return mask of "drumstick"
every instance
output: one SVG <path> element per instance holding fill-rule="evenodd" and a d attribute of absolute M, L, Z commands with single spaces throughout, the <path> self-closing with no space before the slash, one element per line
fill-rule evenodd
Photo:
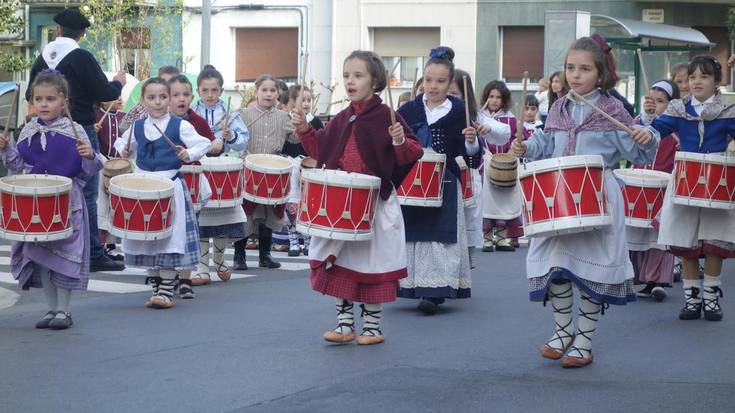
<path fill-rule="evenodd" d="M 254 124 L 262 117 L 268 113 L 270 113 L 267 111 L 265 111 L 263 112 L 253 120 L 247 124 L 246 123 L 246 128 L 249 129 Z"/>
<path fill-rule="evenodd" d="M 177 146 L 160 128 L 152 122 L 151 123 L 161 135 L 164 138 L 174 151 L 174 152 L 178 154 L 178 151 Z"/>
<path fill-rule="evenodd" d="M 490 101 L 490 98 L 488 98 L 483 105 L 479 110 L 478 113 L 480 113 L 485 110 L 488 106 Z"/>
<path fill-rule="evenodd" d="M 222 124 L 221 126 L 223 130 L 226 129 L 229 123 L 229 118 L 231 106 L 231 96 L 228 96 L 227 108 L 226 109 L 225 115 L 222 120 Z"/>
<path fill-rule="evenodd" d="M 392 126 L 396 124 L 396 118 L 394 110 L 393 102 L 392 97 L 392 92 L 390 83 L 390 76 L 388 76 L 387 87 L 387 91 L 390 111 L 391 125 Z"/>
<path fill-rule="evenodd" d="M 300 87 L 296 102 L 296 108 L 299 112 L 305 116 L 302 105 L 304 88 L 306 87 L 305 80 L 308 61 L 308 52 L 304 51 L 302 61 L 302 70 L 300 82 L 301 87 Z"/>
<path fill-rule="evenodd" d="M 70 111 L 68 105 L 65 100 L 64 105 L 64 109 L 66 113 L 66 117 L 69 119 L 72 132 L 73 135 L 77 142 L 81 142 L 81 140 L 75 127 L 75 124 L 71 116 Z M 62 98 L 64 98 L 63 94 L 62 93 Z"/>
<path fill-rule="evenodd" d="M 11 104 L 11 107 L 7 117 L 6 120 L 4 127 L 4 133 L 7 137 L 13 115 L 15 111 L 18 95 L 19 87 L 15 89 L 14 88 L 13 96 Z M 17 116 L 16 119 L 17 121 Z"/>
<path fill-rule="evenodd" d="M 102 124 L 107 117 L 113 105 L 117 103 L 113 103 L 108 106 L 100 120 L 100 121 L 95 124 L 96 127 L 101 127 Z"/>
<path fill-rule="evenodd" d="M 470 115 L 468 97 L 468 89 L 467 76 L 463 75 L 462 79 L 463 81 L 464 97 L 464 101 L 466 126 L 467 128 L 471 127 Z"/>
<path fill-rule="evenodd" d="M 636 53 L 638 57 L 641 68 L 641 72 L 642 88 L 644 90 L 644 94 L 648 94 L 649 88 L 649 84 L 643 58 L 642 51 L 639 47 L 636 52 Z"/>
<path fill-rule="evenodd" d="M 634 132 L 634 130 L 611 116 L 590 102 L 585 99 L 575 91 L 572 89 L 570 89 L 571 94 L 578 100 L 587 105 L 592 109 L 603 116 L 617 127 L 632 135 Z"/>
<path fill-rule="evenodd" d="M 134 128 L 130 126 L 129 130 L 129 134 L 127 142 L 126 141 L 125 152 L 129 153 L 130 149 L 131 142 Z"/>
<path fill-rule="evenodd" d="M 414 76 L 411 89 L 411 100 L 414 100 L 416 97 L 416 83 L 418 79 L 419 68 L 417 65 L 414 72 Z"/>
<path fill-rule="evenodd" d="M 520 115 L 516 135 L 516 139 L 521 142 L 524 140 L 524 136 L 523 119 L 525 111 L 527 90 L 528 71 L 524 71 L 523 76 L 523 86 L 521 100 L 519 106 L 519 113 Z"/>

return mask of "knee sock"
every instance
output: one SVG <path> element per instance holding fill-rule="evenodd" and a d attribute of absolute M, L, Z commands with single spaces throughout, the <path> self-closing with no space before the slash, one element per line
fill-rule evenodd
<path fill-rule="evenodd" d="M 229 271 L 229 269 L 224 263 L 224 254 L 226 247 L 227 243 L 226 239 L 218 238 L 213 239 L 214 249 L 212 258 L 217 271 Z"/>
<path fill-rule="evenodd" d="M 337 318 L 338 324 L 334 331 L 344 335 L 354 332 L 354 306 L 352 302 L 337 297 L 336 302 Z"/>
<path fill-rule="evenodd" d="M 63 288 L 57 288 L 58 306 L 58 311 L 66 313 L 70 313 L 70 308 L 71 290 Z"/>
<path fill-rule="evenodd" d="M 555 333 L 546 344 L 550 347 L 557 350 L 564 351 L 572 340 L 574 329 L 572 321 L 573 293 L 571 282 L 566 282 L 562 284 L 556 284 L 552 282 L 549 286 L 549 298 L 552 306 L 553 316 L 555 324 Z"/>
<path fill-rule="evenodd" d="M 38 271 L 41 273 L 42 285 L 45 297 L 50 311 L 58 311 L 58 302 L 57 287 L 52 283 L 50 271 L 47 268 L 36 265 L 34 271 Z"/>
<path fill-rule="evenodd" d="M 720 276 L 712 276 L 705 274 L 703 284 L 702 282 L 703 290 L 702 298 L 705 311 L 720 311 L 719 298 L 723 296 L 721 288 L 721 281 Z"/>
<path fill-rule="evenodd" d="M 602 308 L 602 304 L 591 297 L 582 290 L 579 306 L 576 335 L 572 346 L 567 354 L 575 357 L 584 358 L 588 358 L 591 354 L 592 345 L 591 340 L 596 328 L 597 324 Z"/>
<path fill-rule="evenodd" d="M 293 224 L 288 225 L 289 248 L 291 250 L 298 250 L 299 248 L 299 234 L 296 230 L 296 228 L 294 224 Z"/>
<path fill-rule="evenodd" d="M 173 300 L 173 294 L 178 278 L 176 275 L 176 271 L 170 270 L 160 270 L 161 280 L 158 292 L 158 296 L 164 297 L 170 300 Z"/>
<path fill-rule="evenodd" d="M 361 304 L 361 315 L 364 321 L 361 335 L 374 336 L 378 336 L 382 335 L 382 331 L 380 329 L 380 324 L 382 313 L 382 308 L 381 304 Z"/>

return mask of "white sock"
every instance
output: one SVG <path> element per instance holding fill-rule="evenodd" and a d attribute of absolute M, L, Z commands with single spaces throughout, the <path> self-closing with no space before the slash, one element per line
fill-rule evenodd
<path fill-rule="evenodd" d="M 159 290 L 160 280 L 160 271 L 155 269 L 147 269 L 146 272 L 147 277 L 145 281 L 146 284 L 151 284 L 152 288 L 152 292 L 153 296 L 157 295 Z"/>
<path fill-rule="evenodd" d="M 701 296 L 698 292 L 702 289 L 700 280 L 682 279 L 683 287 L 685 296 L 685 300 L 690 303 L 697 303 L 701 302 Z M 697 294 L 693 294 L 693 290 L 695 287 Z"/>
<path fill-rule="evenodd" d="M 173 300 L 173 294 L 176 286 L 177 278 L 176 271 L 172 270 L 160 270 L 161 281 L 160 283 L 159 290 L 157 295 L 164 297 L 170 300 Z"/>
<path fill-rule="evenodd" d="M 702 299 L 703 297 L 704 310 L 709 311 L 715 311 L 720 310 L 719 299 L 722 295 L 721 286 L 722 282 L 720 276 L 712 276 L 705 274 L 703 282 L 703 292 Z"/>
<path fill-rule="evenodd" d="M 361 315 L 363 318 L 363 327 L 361 335 L 372 336 L 378 336 L 382 335 L 382 331 L 380 329 L 380 324 L 382 313 L 382 308 L 381 304 L 361 304 Z"/>
<path fill-rule="evenodd" d="M 34 271 L 40 272 L 44 294 L 50 311 L 58 311 L 58 304 L 57 287 L 52 283 L 50 271 L 46 268 L 39 265 L 35 265 Z"/>
<path fill-rule="evenodd" d="M 214 249 L 212 256 L 215 267 L 218 271 L 229 271 L 229 269 L 224 263 L 224 254 L 226 247 L 227 243 L 226 239 L 218 238 L 213 239 Z"/>
<path fill-rule="evenodd" d="M 209 269 L 210 259 L 210 244 L 208 239 L 203 239 L 199 241 L 200 245 L 200 251 L 199 266 L 198 268 L 199 272 L 204 272 L 208 273 Z M 204 271 L 200 270 L 204 269 Z"/>
<path fill-rule="evenodd" d="M 579 304 L 579 310 L 577 322 L 577 328 L 574 342 L 567 354 L 573 357 L 588 358 L 591 354 L 592 344 L 591 340 L 596 328 L 597 324 L 602 308 L 602 304 L 591 297 L 583 291 L 581 291 L 581 298 Z"/>
<path fill-rule="evenodd" d="M 552 282 L 549 286 L 549 299 L 551 304 L 556 331 L 546 344 L 550 347 L 562 351 L 564 351 L 572 340 L 572 336 L 574 332 L 574 326 L 572 320 L 573 294 L 572 285 L 569 281 L 562 284 L 556 284 Z"/>
<path fill-rule="evenodd" d="M 334 331 L 344 335 L 354 332 L 354 306 L 351 301 L 338 298 L 336 300 L 337 318 L 338 324 Z"/>
<path fill-rule="evenodd" d="M 58 311 L 66 313 L 70 313 L 70 308 L 71 290 L 62 288 L 57 288 L 58 306 Z"/>

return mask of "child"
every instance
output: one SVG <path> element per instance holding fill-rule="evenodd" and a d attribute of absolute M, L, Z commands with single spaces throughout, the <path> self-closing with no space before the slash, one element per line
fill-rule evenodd
<path fill-rule="evenodd" d="M 280 154 L 286 142 L 293 144 L 299 143 L 298 138 L 294 137 L 291 119 L 287 113 L 276 108 L 278 94 L 277 79 L 264 73 L 255 82 L 257 101 L 256 107 L 241 110 L 242 117 L 250 126 L 250 140 L 247 147 L 247 153 L 256 154 Z M 259 267 L 273 269 L 282 266 L 273 259 L 270 252 L 272 245 L 273 231 L 280 231 L 283 227 L 285 205 L 272 206 L 256 204 L 247 200 L 242 203 L 247 216 L 246 236 L 258 235 Z M 245 247 L 246 239 L 242 238 L 235 243 L 235 266 L 240 262 L 245 262 Z"/>
<path fill-rule="evenodd" d="M 206 138 L 211 142 L 216 140 L 213 132 L 206 120 L 194 112 L 190 107 L 193 100 L 193 88 L 191 83 L 185 75 L 177 75 L 168 80 L 171 93 L 170 106 L 170 113 L 192 124 L 197 134 Z M 194 299 L 195 295 L 192 287 L 193 283 L 191 279 L 191 270 L 184 270 L 179 273 L 179 296 L 183 299 Z M 204 204 L 211 195 L 211 189 L 207 179 L 202 175 L 200 181 L 200 201 Z M 208 266 L 204 271 L 207 277 L 201 275 L 196 279 L 200 281 L 209 280 Z M 211 154 L 215 153 L 218 149 L 214 148 L 208 152 Z M 208 254 L 209 245 L 207 241 L 206 249 Z M 198 160 L 190 163 L 199 164 Z M 201 239 L 200 237 L 200 249 L 202 248 Z"/>
<path fill-rule="evenodd" d="M 671 70 L 670 76 L 670 80 L 674 82 L 678 87 L 681 98 L 682 99 L 689 95 L 689 76 L 688 72 L 689 62 L 683 62 L 675 65 Z"/>
<path fill-rule="evenodd" d="M 399 95 L 399 96 L 397 104 L 397 109 L 404 105 L 406 103 L 411 100 L 411 92 L 404 92 Z"/>
<path fill-rule="evenodd" d="M 219 156 L 224 156 L 231 151 L 241 152 L 246 146 L 250 135 L 240 115 L 234 108 L 230 108 L 228 119 L 224 119 L 228 112 L 225 102 L 221 99 L 224 81 L 220 72 L 210 65 L 206 65 L 199 74 L 197 78 L 197 85 L 200 99 L 195 106 L 194 110 L 199 116 L 204 117 L 213 131 L 216 138 L 212 143 L 210 155 Z M 202 208 L 199 215 L 200 243 L 201 256 L 197 267 L 197 271 L 192 279 L 193 285 L 207 285 L 211 280 L 209 269 L 210 259 L 209 255 L 210 247 L 210 239 L 212 239 L 213 249 L 212 259 L 218 277 L 225 282 L 230 279 L 232 270 L 225 264 L 224 255 L 226 247 L 231 240 L 237 240 L 245 236 L 245 225 L 246 217 L 240 206 L 234 206 L 227 208 Z M 236 255 L 233 270 L 247 270 L 247 265 L 244 260 L 239 261 Z"/>
<path fill-rule="evenodd" d="M 123 118 L 119 125 L 120 131 L 121 133 L 127 131 L 135 120 L 144 118 L 148 115 L 142 102 L 138 102 L 135 106 L 133 106 Z M 158 69 L 158 77 L 166 81 L 175 76 L 180 75 L 180 71 L 177 67 L 168 65 L 170 66 L 163 66 Z"/>
<path fill-rule="evenodd" d="M 466 125 L 464 103 L 447 94 L 455 75 L 453 60 L 455 51 L 447 47 L 439 47 L 431 51 L 429 60 L 424 70 L 423 85 L 425 92 L 400 108 L 399 112 L 419 138 L 422 146 L 446 155 L 442 207 L 436 208 L 403 206 L 402 210 L 406 228 L 406 246 L 408 261 L 408 278 L 402 279 L 398 296 L 405 298 L 421 299 L 418 309 L 427 314 L 434 315 L 446 298 L 469 298 L 471 294 L 471 279 L 463 203 L 459 182 L 460 171 L 455 158 L 461 155 L 467 164 L 473 165 L 480 159 L 470 160 L 471 156 L 479 157 L 480 147 L 477 141 L 475 128 Z"/>
<path fill-rule="evenodd" d="M 307 123 L 304 114 L 298 111 L 293 114 L 293 125 L 310 156 L 318 160 L 318 166 L 381 177 L 380 198 L 376 207 L 373 239 L 366 241 L 343 241 L 314 237 L 309 251 L 312 289 L 336 298 L 338 327 L 323 334 L 326 341 L 337 343 L 347 343 L 355 340 L 354 301 L 362 302 L 361 306 L 364 322 L 361 334 L 357 338 L 358 344 L 369 345 L 384 342 L 384 336 L 380 327 L 382 303 L 395 301 L 398 284 L 397 280 L 407 275 L 403 220 L 394 187 L 399 185 L 416 160 L 422 156 L 421 147 L 400 115 L 396 115 L 397 123 L 391 126 L 389 107 L 383 104 L 378 95 L 386 86 L 386 71 L 381 58 L 370 51 L 354 51 L 344 60 L 343 71 L 344 86 L 351 104 L 332 119 L 325 129 L 317 131 Z"/>
<path fill-rule="evenodd" d="M 307 115 L 307 122 L 311 124 L 314 129 L 319 130 L 325 127 L 319 118 L 314 116 L 312 112 L 313 96 L 312 91 L 308 88 L 303 88 L 303 93 L 300 85 L 294 85 L 289 88 L 287 93 L 283 95 L 288 97 L 284 110 L 288 113 L 293 112 L 299 99 L 299 95 L 301 92 L 302 111 Z M 293 142 L 285 141 L 282 151 L 283 155 L 293 157 L 302 156 L 306 154 L 300 142 L 297 142 L 297 137 L 294 137 Z"/>
<path fill-rule="evenodd" d="M 685 296 L 685 305 L 678 317 L 683 320 L 700 319 L 703 310 L 705 319 L 719 322 L 723 315 L 719 302 L 722 295 L 720 274 L 723 259 L 735 257 L 735 210 L 716 209 L 674 204 L 671 199 L 674 181 L 673 176 L 667 190 L 660 217 L 658 244 L 669 245 L 671 252 L 682 258 L 683 285 Z M 681 151 L 696 153 L 722 153 L 726 151 L 729 136 L 735 136 L 735 107 L 726 105 L 718 89 L 722 76 L 722 67 L 718 60 L 711 56 L 697 56 L 688 65 L 690 95 L 681 100 L 672 100 L 665 112 L 653 121 L 649 129 L 656 137 L 678 133 Z M 699 279 L 698 264 L 700 255 L 704 255 L 704 282 Z M 651 97 L 647 97 L 650 106 Z"/>
<path fill-rule="evenodd" d="M 602 116 L 569 94 L 560 98 L 550 109 L 545 130 L 538 130 L 525 142 L 513 141 L 512 148 L 515 154 L 533 160 L 572 155 L 601 155 L 605 163 L 604 186 L 612 224 L 608 227 L 594 231 L 545 237 L 532 238 L 526 262 L 531 301 L 551 301 L 555 325 L 554 335 L 539 349 L 542 357 L 555 360 L 561 359 L 562 367 L 583 367 L 593 362 L 591 339 L 603 306 L 610 304 L 622 305 L 635 299 L 632 280 L 633 272 L 626 245 L 623 200 L 619 185 L 611 172 L 623 157 L 637 162 L 648 163 L 654 158 L 658 141 L 651 138 L 645 130 L 638 128 L 633 136 L 619 129 Z M 620 101 L 602 92 L 612 88 L 617 80 L 612 56 L 604 51 L 606 43 L 600 36 L 579 38 L 572 44 L 565 59 L 565 81 L 577 93 L 624 124 L 630 124 L 632 120 Z M 572 284 L 576 285 L 580 292 L 578 325 L 575 332 L 572 317 L 573 297 Z"/>
<path fill-rule="evenodd" d="M 146 269 L 153 292 L 152 297 L 145 302 L 146 307 L 164 309 L 174 307 L 173 293 L 176 285 L 177 271 L 194 269 L 199 259 L 199 240 L 196 217 L 188 189 L 179 171 L 183 162 L 196 161 L 206 154 L 212 143 L 206 138 L 198 135 L 190 123 L 169 114 L 170 98 L 170 88 L 167 82 L 160 78 L 152 78 L 145 81 L 141 89 L 141 100 L 148 114 L 146 118 L 137 120 L 126 134 L 126 138 L 117 140 L 115 148 L 124 158 L 130 158 L 134 154 L 136 170 L 155 174 L 172 180 L 174 184 L 172 235 L 164 240 L 144 241 L 124 239 L 122 244 L 127 265 Z M 167 137 L 176 144 L 176 149 L 171 148 L 158 129 L 164 132 Z"/>
<path fill-rule="evenodd" d="M 90 252 L 88 218 L 82 191 L 87 178 L 98 173 L 102 167 L 102 157 L 96 156 L 82 127 L 62 114 L 68 109 L 69 88 L 66 80 L 59 72 L 48 69 L 36 76 L 31 89 L 31 101 L 37 110 L 38 117 L 30 120 L 21 131 L 16 147 L 10 144 L 6 135 L 0 135 L 0 157 L 8 170 L 15 173 L 48 174 L 64 176 L 72 179 L 71 201 L 71 221 L 73 232 L 70 238 L 47 242 L 13 242 L 10 261 L 12 274 L 24 290 L 34 287 L 43 288 L 49 310 L 36 324 L 36 328 L 67 329 L 73 324 L 70 311 L 71 290 L 85 291 L 88 285 Z"/>
<path fill-rule="evenodd" d="M 542 127 L 542 122 L 537 118 L 540 110 L 539 101 L 536 96 L 527 94 L 524 108 L 523 119 L 524 123 L 523 124 L 524 132 L 523 130 L 524 139 L 530 138 L 536 130 Z"/>
<path fill-rule="evenodd" d="M 550 80 L 543 78 L 538 81 L 538 90 L 534 95 L 538 102 L 539 114 L 542 122 L 546 117 L 548 113 L 549 105 L 549 96 L 548 92 L 550 85 Z"/>
<path fill-rule="evenodd" d="M 482 219 L 482 200 L 480 195 L 482 188 L 482 181 L 479 169 L 481 162 L 477 162 L 468 166 L 472 175 L 473 191 L 476 203 L 474 206 L 465 208 L 465 220 L 468 243 L 468 249 L 471 268 L 474 268 L 473 263 L 473 255 L 475 248 L 482 248 L 483 244 Z M 470 118 L 476 125 L 480 134 L 488 132 L 485 126 L 476 123 L 478 109 L 471 78 L 467 71 L 456 69 L 448 94 L 463 101 L 469 108 Z M 464 102 L 464 78 L 467 78 L 467 91 L 468 101 Z M 470 161 L 480 160 L 476 157 L 470 157 Z"/>
<path fill-rule="evenodd" d="M 120 128 L 120 124 L 126 114 L 121 111 L 122 105 L 122 96 L 116 100 L 109 102 L 101 102 L 97 110 L 95 128 L 98 135 L 100 146 L 100 152 L 106 160 L 114 158 L 119 158 L 120 154 L 114 149 L 114 143 L 123 133 Z M 112 254 L 116 247 L 117 237 L 110 235 L 107 231 L 109 228 L 109 199 L 105 188 L 103 179 L 99 179 L 99 184 L 97 204 L 97 215 L 98 227 L 100 234 L 100 239 L 105 248 L 105 253 L 112 259 L 118 261 L 123 260 L 123 256 L 118 254 Z"/>
<path fill-rule="evenodd" d="M 511 188 L 498 188 L 492 185 L 488 179 L 482 187 L 483 207 L 483 230 L 484 236 L 483 251 L 487 252 L 498 251 L 515 251 L 510 240 L 523 235 L 521 217 L 520 188 L 517 184 Z M 487 151 L 493 154 L 504 153 L 508 152 L 511 142 L 515 139 L 518 123 L 517 119 L 510 110 L 511 106 L 511 93 L 504 82 L 496 80 L 488 83 L 483 90 L 481 102 L 487 103 L 486 108 L 479 114 L 478 123 L 484 126 L 488 132 L 481 135 Z M 484 170 L 488 172 L 490 165 L 484 165 Z"/>
<path fill-rule="evenodd" d="M 569 89 L 564 83 L 562 76 L 562 72 L 556 71 L 549 76 L 550 87 L 548 91 L 548 95 L 549 109 L 552 107 L 556 100 L 563 96 L 567 94 Z"/>

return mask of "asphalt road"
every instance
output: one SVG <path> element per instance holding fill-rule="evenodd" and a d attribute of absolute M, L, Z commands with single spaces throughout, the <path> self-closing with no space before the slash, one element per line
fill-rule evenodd
<path fill-rule="evenodd" d="M 94 291 L 74 295 L 72 309 L 75 325 L 67 331 L 35 330 L 32 325 L 45 311 L 41 290 L 21 292 L 8 280 L 7 258 L 0 258 L 0 309 L 0 345 L 0 412 L 333 412 L 356 411 L 416 412 L 632 412 L 735 412 L 735 300 L 734 263 L 725 263 L 723 322 L 680 321 L 676 318 L 682 302 L 679 283 L 665 302 L 639 301 L 625 307 L 611 307 L 603 316 L 594 339 L 595 364 L 581 370 L 566 370 L 538 355 L 537 349 L 552 333 L 551 309 L 528 301 L 524 268 L 525 248 L 513 253 L 478 253 L 471 299 L 447 303 L 440 314 L 432 317 L 419 314 L 414 301 L 400 300 L 385 307 L 383 321 L 386 343 L 372 347 L 328 345 L 320 335 L 335 324 L 333 300 L 310 290 L 305 259 L 289 259 L 289 270 L 251 270 L 229 282 L 197 288 L 197 299 L 178 302 L 172 310 L 152 310 L 142 307 L 148 293 L 141 291 L 142 273 L 94 274 Z M 0 248 L 0 256 L 7 257 L 7 249 Z"/>

